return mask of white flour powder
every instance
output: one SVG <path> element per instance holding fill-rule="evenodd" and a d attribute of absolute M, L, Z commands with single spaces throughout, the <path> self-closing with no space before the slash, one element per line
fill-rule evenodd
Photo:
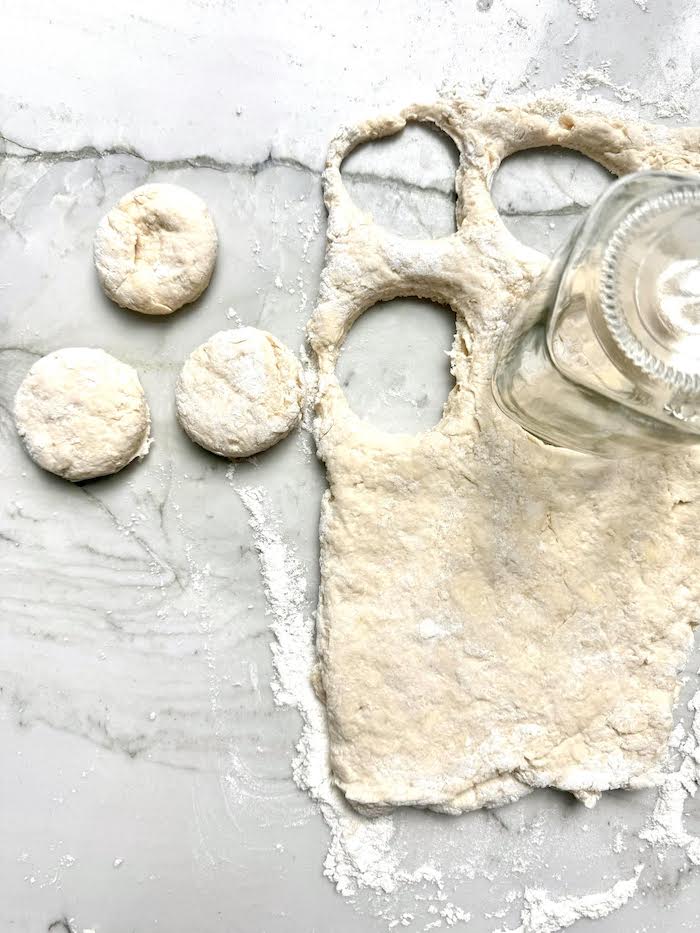
<path fill-rule="evenodd" d="M 596 0 L 568 0 L 574 6 L 579 17 L 585 20 L 592 21 L 596 19 L 599 11 Z"/>
<path fill-rule="evenodd" d="M 672 847 L 684 850 L 690 862 L 695 865 L 700 865 L 700 838 L 689 834 L 684 825 L 684 807 L 689 798 L 694 798 L 700 784 L 700 690 L 688 701 L 688 709 L 693 716 L 687 732 L 681 723 L 673 732 L 670 743 L 671 749 L 677 752 L 678 767 L 666 774 L 664 781 L 660 788 L 655 806 L 641 837 L 654 845 L 660 858 Z"/>
<path fill-rule="evenodd" d="M 342 894 L 349 895 L 365 887 L 389 893 L 397 886 L 396 857 L 389 846 L 395 829 L 390 818 L 369 820 L 361 817 L 352 810 L 331 781 L 328 763 L 328 742 L 324 709 L 310 685 L 314 655 L 314 623 L 305 610 L 307 582 L 301 566 L 291 547 L 284 542 L 267 493 L 262 488 L 235 485 L 235 473 L 230 469 L 228 477 L 249 513 L 271 621 L 270 627 L 275 637 L 272 647 L 274 678 L 271 686 L 276 704 L 295 707 L 302 716 L 303 727 L 292 769 L 296 783 L 318 802 L 332 836 L 323 871 Z"/>
<path fill-rule="evenodd" d="M 621 84 L 614 80 L 611 61 L 602 59 L 598 64 L 577 68 L 571 68 L 559 84 L 552 88 L 546 97 L 551 96 L 564 106 L 582 105 L 581 96 L 587 97 L 584 104 L 594 102 L 598 107 L 602 106 L 614 110 L 620 115 L 620 104 L 624 112 L 634 115 L 647 112 L 660 119 L 688 120 L 689 110 L 687 102 L 689 88 L 694 80 L 694 74 L 679 76 L 677 82 L 662 89 L 661 84 L 655 85 L 652 92 L 643 93 L 631 86 L 629 82 Z M 616 103 L 609 108 L 611 96 Z"/>
<path fill-rule="evenodd" d="M 574 925 L 579 919 L 601 919 L 626 904 L 635 893 L 643 866 L 638 865 L 632 878 L 618 881 L 607 891 L 576 897 L 550 898 L 546 891 L 535 889 L 526 889 L 523 895 L 524 906 L 521 913 L 521 925 L 516 929 L 499 933 L 556 933 Z"/>

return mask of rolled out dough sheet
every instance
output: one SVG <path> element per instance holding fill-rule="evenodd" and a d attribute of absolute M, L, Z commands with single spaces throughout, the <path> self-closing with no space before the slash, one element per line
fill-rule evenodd
<path fill-rule="evenodd" d="M 453 100 L 365 123 L 342 133 L 331 146 L 324 182 L 329 215 L 327 256 L 319 303 L 307 330 L 318 368 L 315 437 L 330 483 L 322 507 L 317 686 L 327 705 L 333 777 L 352 804 L 372 811 L 403 804 L 456 812 L 510 801 L 537 787 L 564 788 L 591 805 L 605 789 L 655 784 L 669 735 L 681 668 L 691 644 L 698 596 L 697 454 L 686 451 L 613 462 L 543 445 L 498 411 L 490 387 L 498 336 L 548 259 L 516 241 L 504 228 L 487 190 L 502 159 L 519 149 L 555 144 L 581 151 L 618 175 L 645 167 L 687 171 L 700 169 L 700 131 L 625 123 L 602 112 L 566 112 L 553 103 L 537 102 L 524 109 Z M 455 383 L 438 426 L 420 435 L 392 435 L 372 428 L 350 410 L 334 372 L 341 344 L 357 316 L 379 301 L 411 294 L 451 305 L 457 321 L 452 360 Z M 352 203 L 340 177 L 341 159 L 358 144 L 400 131 L 407 120 L 431 120 L 452 137 L 462 154 L 457 179 L 458 231 L 437 240 L 408 240 L 381 228 Z"/>

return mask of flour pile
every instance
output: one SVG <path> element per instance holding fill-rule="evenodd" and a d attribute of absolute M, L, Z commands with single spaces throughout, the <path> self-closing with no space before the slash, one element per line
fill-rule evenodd
<path fill-rule="evenodd" d="M 521 915 L 522 924 L 516 929 L 499 933 L 556 933 L 574 925 L 579 919 L 600 919 L 625 905 L 635 894 L 643 865 L 638 865 L 632 878 L 618 881 L 609 890 L 579 897 L 567 897 L 559 899 L 551 899 L 543 890 L 526 890 L 523 897 L 524 905 Z"/>
<path fill-rule="evenodd" d="M 311 681 L 314 656 L 314 622 L 306 612 L 306 579 L 299 561 L 293 551 L 284 541 L 268 495 L 261 487 L 235 486 L 233 470 L 227 475 L 249 514 L 271 620 L 270 628 L 276 639 L 271 646 L 275 676 L 271 685 L 275 704 L 297 708 L 302 717 L 303 727 L 292 768 L 295 782 L 319 804 L 331 832 L 331 841 L 325 864 L 325 873 L 342 894 L 351 894 L 364 887 L 391 893 L 396 885 L 396 858 L 389 848 L 394 829 L 391 819 L 367 820 L 354 813 L 332 782 L 328 766 L 328 740 L 323 707 L 314 692 Z"/>

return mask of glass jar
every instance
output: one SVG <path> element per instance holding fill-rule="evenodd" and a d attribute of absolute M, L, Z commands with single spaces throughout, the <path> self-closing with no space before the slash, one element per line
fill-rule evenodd
<path fill-rule="evenodd" d="M 494 395 L 500 407 L 531 433 L 548 443 L 609 457 L 625 456 L 674 444 L 700 443 L 700 176 L 647 171 L 631 174 L 614 183 L 592 208 L 552 262 L 502 338 L 493 383 Z"/>

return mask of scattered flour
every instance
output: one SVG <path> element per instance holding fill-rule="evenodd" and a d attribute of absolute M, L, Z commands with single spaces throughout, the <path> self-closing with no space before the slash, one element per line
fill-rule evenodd
<path fill-rule="evenodd" d="M 523 896 L 524 904 L 521 914 L 521 924 L 516 930 L 502 931 L 500 933 L 556 933 L 572 926 L 582 919 L 599 919 L 610 914 L 626 904 L 633 896 L 636 891 L 639 877 L 643 869 L 643 865 L 638 865 L 632 878 L 618 881 L 607 891 L 580 896 L 572 896 L 556 899 L 550 898 L 546 891 L 535 889 L 526 889 Z"/>
<path fill-rule="evenodd" d="M 681 756 L 677 769 L 666 774 L 651 815 L 645 827 L 641 833 L 641 837 L 655 846 L 659 858 L 663 858 L 666 851 L 672 847 L 684 850 L 692 865 L 700 865 L 700 838 L 689 833 L 684 826 L 684 808 L 687 801 L 695 796 L 700 784 L 700 689 L 688 702 L 688 709 L 693 715 L 687 733 L 680 722 L 674 731 L 669 744 Z"/>
<path fill-rule="evenodd" d="M 302 716 L 303 726 L 292 767 L 295 782 L 317 801 L 331 833 L 331 839 L 323 871 L 342 895 L 350 895 L 365 887 L 391 894 L 397 884 L 397 857 L 390 845 L 394 832 L 393 821 L 387 817 L 370 820 L 360 816 L 348 806 L 343 797 L 331 782 L 328 764 L 328 743 L 324 710 L 310 683 L 314 654 L 314 622 L 306 613 L 306 579 L 300 563 L 293 551 L 283 540 L 267 494 L 262 488 L 235 485 L 234 472 L 229 470 L 229 479 L 248 512 L 258 554 L 271 623 L 270 627 L 275 637 L 272 647 L 274 674 L 272 688 L 275 704 L 295 707 Z"/>
<path fill-rule="evenodd" d="M 440 916 L 444 919 L 447 926 L 452 927 L 460 923 L 468 923 L 471 919 L 471 914 L 465 911 L 461 908 L 449 902 L 440 912 Z"/>
<path fill-rule="evenodd" d="M 462 625 L 448 624 L 444 624 L 429 617 L 426 617 L 419 622 L 418 629 L 418 634 L 420 638 L 425 640 L 442 639 L 452 634 L 459 629 Z"/>
<path fill-rule="evenodd" d="M 597 18 L 599 10 L 597 0 L 568 0 L 571 5 L 575 6 L 577 14 L 582 20 L 592 21 Z"/>
<path fill-rule="evenodd" d="M 631 86 L 629 82 L 622 84 L 616 83 L 611 74 L 611 61 L 603 60 L 598 65 L 571 69 L 565 76 L 559 85 L 551 90 L 551 94 L 573 105 L 584 96 L 598 104 L 605 103 L 590 94 L 593 90 L 602 89 L 611 92 L 615 100 L 625 105 L 634 105 L 635 110 L 646 107 L 653 112 L 658 119 L 673 118 L 679 120 L 687 120 L 689 116 L 688 97 L 688 88 L 680 81 L 665 93 L 660 88 L 653 94 L 643 94 Z"/>

